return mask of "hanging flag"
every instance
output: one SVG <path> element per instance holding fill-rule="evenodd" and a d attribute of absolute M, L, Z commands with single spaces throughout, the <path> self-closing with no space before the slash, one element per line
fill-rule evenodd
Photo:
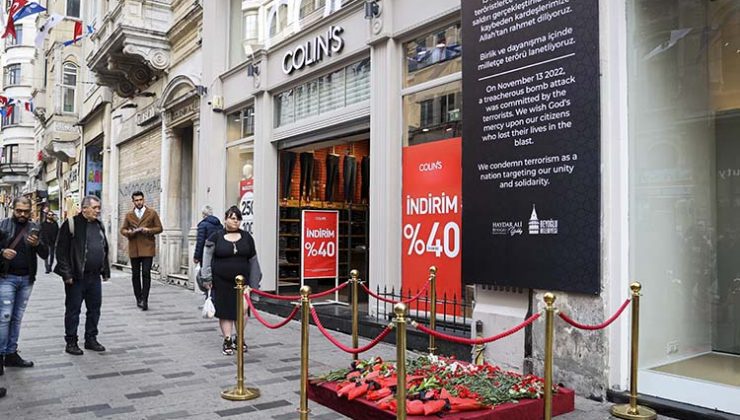
<path fill-rule="evenodd" d="M 9 105 L 5 107 L 8 118 L 11 118 L 13 114 L 15 106 L 11 104 L 9 104 Z"/>
<path fill-rule="evenodd" d="M 48 10 L 36 2 L 30 2 L 17 11 L 13 16 L 14 21 L 16 21 L 31 15 L 40 13 Z M 24 4 L 27 1 L 23 0 Z"/>
<path fill-rule="evenodd" d="M 35 39 L 35 44 L 38 49 L 43 48 L 43 44 L 51 29 L 60 24 L 63 20 L 63 16 L 56 14 L 52 14 L 40 28 Z"/>
<path fill-rule="evenodd" d="M 35 107 L 32 99 L 28 99 L 30 100 L 24 102 L 24 106 L 26 111 L 33 113 L 35 109 Z"/>
<path fill-rule="evenodd" d="M 15 26 L 15 14 L 19 12 L 24 7 L 27 5 L 27 0 L 13 0 L 8 10 L 8 16 L 5 30 L 1 38 L 5 38 L 9 35 L 11 35 L 15 38 L 16 37 Z"/>
<path fill-rule="evenodd" d="M 69 46 L 86 37 L 93 33 L 94 33 L 94 29 L 92 25 L 86 25 L 85 27 L 86 29 L 84 35 L 82 34 L 83 23 L 80 21 L 75 22 L 73 39 L 63 42 L 64 47 Z"/>
<path fill-rule="evenodd" d="M 8 98 L 4 96 L 0 95 L 0 107 L 4 107 L 6 106 L 8 102 Z"/>

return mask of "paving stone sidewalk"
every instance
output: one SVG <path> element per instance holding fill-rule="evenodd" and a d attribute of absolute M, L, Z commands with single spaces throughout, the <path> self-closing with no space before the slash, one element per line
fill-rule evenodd
<path fill-rule="evenodd" d="M 201 319 L 199 307 L 203 297 L 190 291 L 156 282 L 152 286 L 149 312 L 142 312 L 136 307 L 128 274 L 114 271 L 113 279 L 103 285 L 103 302 L 99 340 L 109 350 L 103 353 L 88 351 L 81 357 L 65 354 L 63 336 L 64 292 L 61 280 L 56 275 L 39 275 L 23 323 L 19 348 L 23 357 L 35 361 L 36 367 L 28 369 L 7 368 L 4 376 L 0 377 L 0 385 L 9 388 L 7 397 L 0 399 L 0 419 L 92 419 L 101 418 L 158 420 L 187 418 L 194 419 L 246 418 L 255 419 L 295 419 L 298 404 L 300 323 L 292 322 L 278 330 L 269 330 L 251 319 L 247 327 L 249 351 L 245 356 L 247 385 L 259 387 L 262 397 L 246 402 L 231 402 L 220 398 L 220 391 L 235 384 L 235 357 L 222 356 L 220 349 L 221 341 L 216 320 Z M 311 373 L 320 373 L 348 365 L 351 357 L 332 346 L 313 326 L 310 337 Z M 608 419 L 608 405 L 578 398 L 576 412 L 557 418 L 587 420 Z M 313 419 L 340 419 L 345 417 L 309 401 Z M 395 348 L 381 343 L 373 353 L 388 359 L 395 359 Z M 349 336 L 335 333 L 340 340 L 349 344 Z M 84 312 L 80 322 L 80 337 L 83 333 Z M 272 323 L 280 318 L 264 315 Z"/>

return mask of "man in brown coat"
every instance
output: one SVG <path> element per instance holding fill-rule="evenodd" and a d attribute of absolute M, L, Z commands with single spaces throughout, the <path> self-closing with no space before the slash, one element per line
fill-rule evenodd
<path fill-rule="evenodd" d="M 137 191 L 132 194 L 134 209 L 126 214 L 120 233 L 129 240 L 129 255 L 132 267 L 132 279 L 133 289 L 137 304 L 144 311 L 148 310 L 148 300 L 151 281 L 151 274 L 152 260 L 156 253 L 155 236 L 163 231 L 162 224 L 156 211 L 145 206 L 143 192 Z"/>

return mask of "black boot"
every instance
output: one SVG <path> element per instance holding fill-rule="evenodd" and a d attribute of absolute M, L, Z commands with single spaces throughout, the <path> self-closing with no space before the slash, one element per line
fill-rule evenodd
<path fill-rule="evenodd" d="M 4 388 L 0 387 L 0 398 L 1 398 L 5 397 L 7 392 L 6 388 Z"/>
<path fill-rule="evenodd" d="M 142 300 L 141 308 L 143 311 L 147 311 L 148 309 L 148 302 L 145 298 L 144 300 Z"/>
<path fill-rule="evenodd" d="M 90 337 L 92 338 L 87 338 L 85 341 L 84 348 L 90 350 L 92 350 L 98 352 L 103 352 L 106 350 L 105 347 L 98 342 L 95 337 Z"/>
<path fill-rule="evenodd" d="M 143 302 L 141 298 L 138 298 L 136 299 L 137 303 L 137 307 L 142 308 L 143 308 L 142 303 L 143 305 Z"/>
<path fill-rule="evenodd" d="M 10 353 L 5 355 L 4 360 L 4 365 L 10 367 L 14 367 L 29 368 L 34 366 L 34 363 L 32 361 L 24 360 L 17 352 L 13 352 L 15 353 Z"/>
<path fill-rule="evenodd" d="M 78 340 L 76 336 L 74 337 L 65 337 L 66 343 L 65 352 L 66 352 L 73 355 L 79 356 L 84 354 L 83 350 L 80 349 L 78 345 Z"/>
<path fill-rule="evenodd" d="M 4 355 L 0 355 L 0 376 L 3 376 L 4 374 Z"/>

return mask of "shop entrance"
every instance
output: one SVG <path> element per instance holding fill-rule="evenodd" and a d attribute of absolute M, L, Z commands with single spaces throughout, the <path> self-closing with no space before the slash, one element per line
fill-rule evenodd
<path fill-rule="evenodd" d="M 330 210 L 338 212 L 338 264 L 339 284 L 348 278 L 350 270 L 358 269 L 361 279 L 367 280 L 369 249 L 369 176 L 370 160 L 369 134 L 356 137 L 327 141 L 280 151 L 280 163 L 278 233 L 277 289 L 279 294 L 296 294 L 302 283 L 310 286 L 313 292 L 320 292 L 335 287 L 335 277 L 304 279 L 303 273 L 301 239 L 303 210 Z M 350 295 L 349 289 L 345 287 L 340 294 L 339 301 L 348 303 Z"/>

